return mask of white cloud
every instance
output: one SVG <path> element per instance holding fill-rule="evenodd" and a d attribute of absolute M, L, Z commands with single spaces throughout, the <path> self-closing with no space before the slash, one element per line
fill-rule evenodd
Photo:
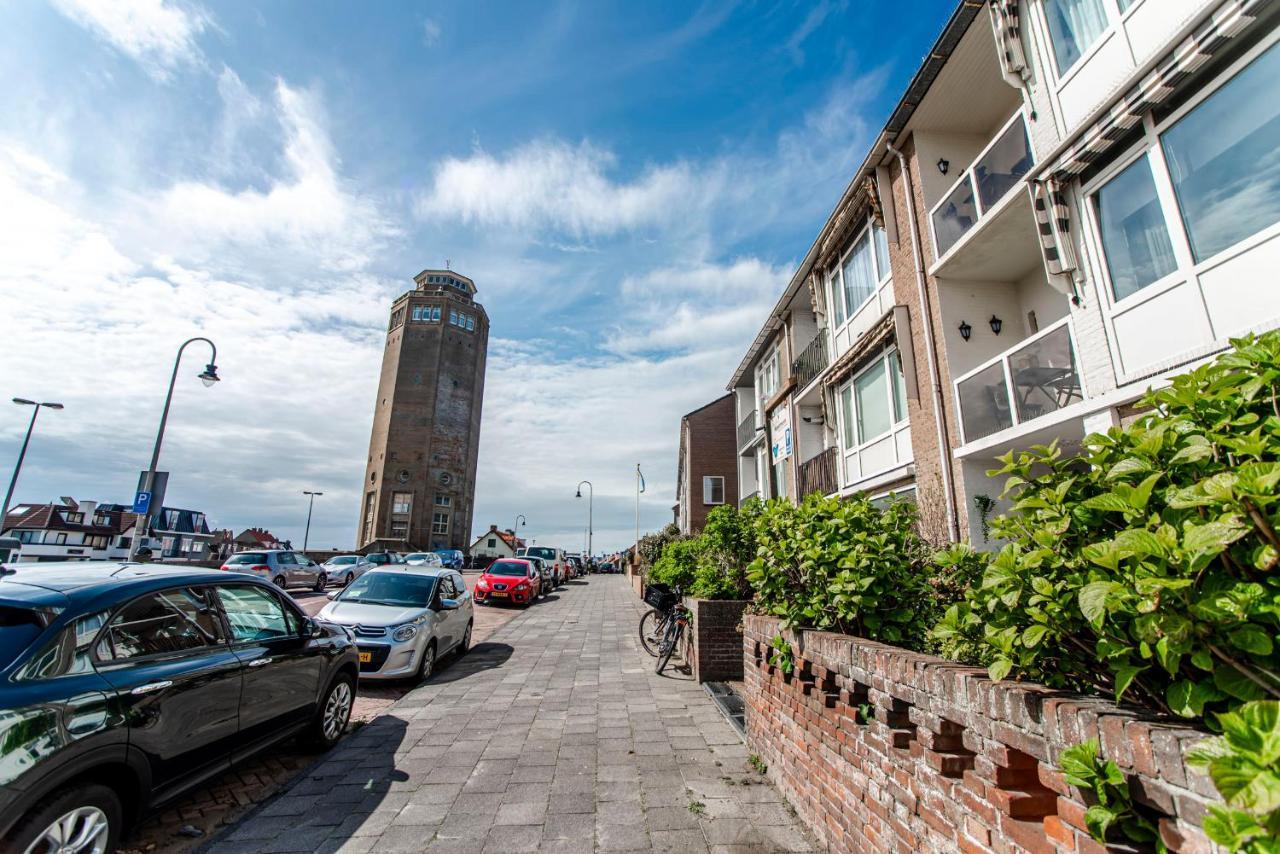
<path fill-rule="evenodd" d="M 433 47 L 437 45 L 440 39 L 442 32 L 440 24 L 436 21 L 430 18 L 425 18 L 423 22 L 423 40 L 425 45 L 429 47 Z"/>
<path fill-rule="evenodd" d="M 706 180 L 684 163 L 648 167 L 631 181 L 616 181 L 608 174 L 617 163 L 614 154 L 586 142 L 574 146 L 557 139 L 526 143 L 500 158 L 480 150 L 466 158 L 448 158 L 436 168 L 432 189 L 418 200 L 417 211 L 424 218 L 455 218 L 469 225 L 505 227 L 537 232 L 549 229 L 579 237 L 615 234 L 622 230 L 674 223 L 699 206 L 707 193 Z"/>
<path fill-rule="evenodd" d="M 161 0 L 54 0 L 56 8 L 66 16 L 139 63 L 153 76 L 165 80 L 171 71 L 181 64 L 193 61 L 200 55 L 195 39 L 212 22 L 206 12 L 195 5 L 183 6 Z"/>

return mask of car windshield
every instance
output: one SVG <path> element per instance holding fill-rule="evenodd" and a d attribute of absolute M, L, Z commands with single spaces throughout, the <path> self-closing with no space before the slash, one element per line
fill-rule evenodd
<path fill-rule="evenodd" d="M 436 580 L 434 576 L 418 575 L 407 573 L 382 571 L 366 573 L 354 581 L 337 597 L 338 601 L 354 603 L 411 607 L 427 607 L 431 602 Z"/>
<path fill-rule="evenodd" d="M 236 565 L 259 564 L 265 563 L 269 560 L 266 554 L 258 553 L 241 553 L 231 556 L 226 562 L 227 565 Z"/>
<path fill-rule="evenodd" d="M 37 612 L 29 609 L 0 606 L 0 670 L 8 666 L 42 633 L 43 626 Z"/>
<path fill-rule="evenodd" d="M 435 555 L 428 553 L 411 553 L 405 557 L 406 561 L 423 560 L 431 560 Z"/>
<path fill-rule="evenodd" d="M 555 556 L 555 549 L 539 547 L 534 547 L 527 550 L 527 554 L 536 557 L 543 558 L 549 560 L 554 560 Z"/>
<path fill-rule="evenodd" d="M 337 566 L 354 564 L 357 559 L 353 556 L 338 556 L 330 559 L 326 562 L 329 565 Z"/>
<path fill-rule="evenodd" d="M 384 554 L 372 554 L 367 556 L 368 561 L 376 565 L 384 565 L 391 562 L 388 556 Z"/>
<path fill-rule="evenodd" d="M 528 569 L 525 564 L 505 561 L 498 561 L 489 567 L 487 572 L 492 575 L 521 577 L 527 575 Z"/>

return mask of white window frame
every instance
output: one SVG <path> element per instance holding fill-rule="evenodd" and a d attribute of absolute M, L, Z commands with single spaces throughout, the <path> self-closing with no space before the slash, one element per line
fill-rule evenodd
<path fill-rule="evenodd" d="M 836 416 L 837 444 L 840 450 L 842 489 L 896 468 L 910 462 L 911 457 L 903 458 L 899 455 L 896 438 L 897 434 L 910 428 L 909 408 L 906 399 L 902 401 L 903 416 L 899 421 L 896 416 L 894 402 L 896 387 L 892 373 L 894 358 L 899 352 L 898 346 L 891 346 L 884 349 L 834 389 L 834 409 Z M 848 426 L 842 397 L 847 389 L 852 395 L 855 382 L 878 365 L 883 365 L 886 373 L 886 399 L 890 421 L 889 429 L 865 440 L 857 436 L 856 424 Z M 853 478 L 854 463 L 860 462 L 860 455 L 873 445 L 878 444 L 888 438 L 894 438 L 894 462 L 874 471 L 860 473 Z M 854 446 L 849 448 L 846 444 L 847 430 L 851 427 L 854 433 Z M 856 396 L 851 398 L 851 406 L 856 421 Z M 897 364 L 901 366 L 900 355 Z"/>
<path fill-rule="evenodd" d="M 755 387 L 757 402 L 758 423 L 763 423 L 766 406 L 777 394 L 782 385 L 781 376 L 781 342 L 777 342 L 771 348 L 768 355 L 761 360 L 755 371 Z M 772 388 L 766 388 L 770 380 L 772 380 Z"/>
<path fill-rule="evenodd" d="M 834 318 L 835 309 L 837 305 L 844 311 L 844 319 L 834 325 L 833 332 L 838 333 L 850 325 L 866 306 L 876 299 L 880 291 L 892 278 L 891 262 L 886 265 L 891 269 L 879 270 L 880 262 L 875 245 L 876 238 L 874 232 L 877 228 L 872 218 L 868 217 L 866 223 L 848 243 L 830 269 L 826 272 L 827 292 Z M 843 270 L 845 261 L 852 253 L 854 249 L 865 237 L 867 239 L 876 283 L 871 294 L 851 310 L 844 302 Z"/>
<path fill-rule="evenodd" d="M 725 503 L 725 478 L 722 476 L 703 476 L 703 505 L 720 505 Z M 714 500 L 714 488 L 717 481 L 719 482 L 720 492 L 720 501 Z"/>
<path fill-rule="evenodd" d="M 1127 10 L 1121 11 L 1116 0 L 1101 0 L 1108 22 L 1107 26 L 1091 44 L 1081 50 L 1080 56 L 1066 69 L 1058 69 L 1056 53 L 1047 13 L 1045 0 L 1040 0 L 1036 5 L 1036 21 L 1044 42 L 1046 64 L 1058 91 L 1069 82 L 1108 41 L 1111 37 L 1118 34 L 1124 36 L 1129 57 L 1133 61 L 1132 49 L 1123 25 L 1146 0 L 1138 0 Z"/>
<path fill-rule="evenodd" d="M 440 507 L 451 507 L 451 496 L 445 495 L 436 495 L 434 498 L 434 505 Z"/>
<path fill-rule="evenodd" d="M 447 512 L 440 512 L 438 511 L 433 513 L 432 520 L 432 536 L 447 536 L 449 532 L 449 528 L 451 519 L 451 514 Z"/>
<path fill-rule="evenodd" d="M 1038 162 L 1028 123 L 1025 117 L 1025 108 L 1019 107 L 992 135 L 983 149 L 972 158 L 954 182 L 941 193 L 938 200 L 929 210 L 927 216 L 934 260 L 930 272 L 937 270 L 941 265 L 968 244 L 996 212 L 1002 211 L 1019 192 L 1025 192 L 1026 181 L 1025 177 L 1017 183 L 1003 196 L 988 207 L 983 205 L 979 189 L 973 177 L 975 167 L 995 146 L 1014 125 L 1021 121 L 1032 158 L 1032 170 Z M 960 186 L 966 182 L 970 185 L 977 213 L 977 221 L 944 252 L 940 253 L 934 215 Z"/>
<path fill-rule="evenodd" d="M 413 496 L 413 492 L 396 491 L 392 491 L 392 513 L 396 515 L 407 515 L 412 512 Z M 408 500 L 402 505 L 397 503 L 397 496 L 403 496 Z M 396 509 L 401 506 L 405 509 Z"/>
<path fill-rule="evenodd" d="M 1211 80 L 1177 109 L 1157 123 L 1151 111 L 1142 117 L 1142 138 L 1120 154 L 1104 169 L 1084 183 L 1075 183 L 1081 204 L 1075 206 L 1081 217 L 1083 237 L 1098 259 L 1098 287 L 1107 334 L 1116 341 L 1115 318 L 1184 284 L 1197 288 L 1197 293 L 1203 294 L 1201 275 L 1280 235 L 1280 221 L 1199 262 L 1195 261 L 1160 136 L 1219 90 L 1280 40 L 1280 30 L 1269 34 Z M 1117 300 L 1102 239 L 1101 224 L 1097 216 L 1095 194 L 1125 169 L 1144 157 L 1148 159 L 1161 211 L 1176 262 L 1174 271 L 1133 293 Z M 1119 355 L 1113 351 L 1112 355 L 1122 385 L 1138 374 L 1149 373 L 1148 366 L 1138 366 L 1136 372 L 1118 363 Z M 1224 337 L 1212 331 L 1207 308 L 1200 319 L 1209 337 L 1215 340 Z"/>

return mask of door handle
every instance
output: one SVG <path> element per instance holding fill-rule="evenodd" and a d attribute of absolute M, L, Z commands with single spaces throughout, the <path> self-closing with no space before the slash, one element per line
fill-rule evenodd
<path fill-rule="evenodd" d="M 260 667 L 271 663 L 273 659 L 270 657 L 264 657 L 247 662 L 249 667 Z"/>
<path fill-rule="evenodd" d="M 134 688 L 130 691 L 130 695 L 141 695 L 165 689 L 172 686 L 173 682 L 169 680 L 168 680 L 141 685 Z"/>

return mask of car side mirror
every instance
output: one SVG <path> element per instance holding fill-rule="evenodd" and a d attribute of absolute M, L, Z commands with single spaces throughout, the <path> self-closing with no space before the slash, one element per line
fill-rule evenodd
<path fill-rule="evenodd" d="M 326 595 L 327 599 L 331 600 L 336 600 L 339 595 L 342 591 L 338 590 L 329 591 Z"/>
<path fill-rule="evenodd" d="M 461 606 L 457 599 L 442 598 L 440 601 L 440 610 L 456 610 Z"/>
<path fill-rule="evenodd" d="M 305 639 L 309 639 L 318 636 L 321 632 L 320 626 L 313 619 L 305 619 L 301 625 L 301 636 Z"/>

